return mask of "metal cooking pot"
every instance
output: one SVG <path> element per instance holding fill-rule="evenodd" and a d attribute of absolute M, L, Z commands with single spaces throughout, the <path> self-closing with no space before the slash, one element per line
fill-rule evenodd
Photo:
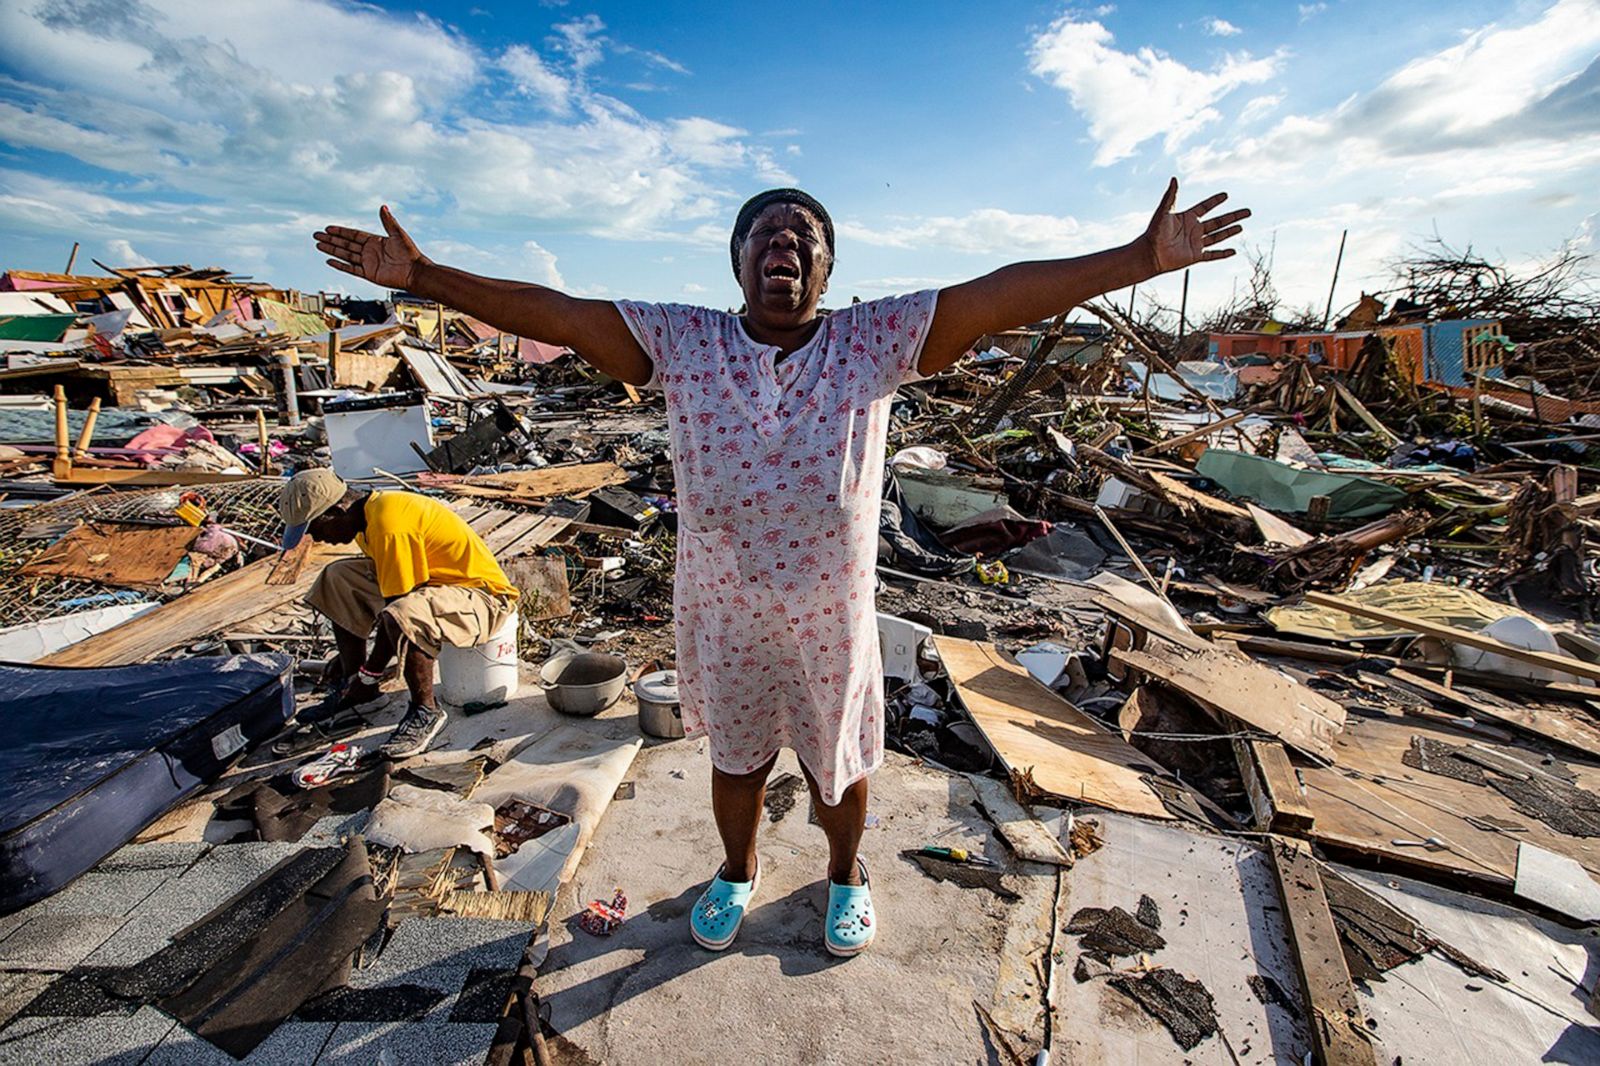
<path fill-rule="evenodd" d="M 551 706 L 559 712 L 576 716 L 592 716 L 612 705 L 620 696 L 626 687 L 628 668 L 626 661 L 618 657 L 596 652 L 565 653 L 547 661 L 540 670 L 540 683 Z"/>
<path fill-rule="evenodd" d="M 645 675 L 635 683 L 634 690 L 638 703 L 639 724 L 642 731 L 651 736 L 670 739 L 686 736 L 679 703 L 677 675 L 675 670 L 664 670 Z"/>

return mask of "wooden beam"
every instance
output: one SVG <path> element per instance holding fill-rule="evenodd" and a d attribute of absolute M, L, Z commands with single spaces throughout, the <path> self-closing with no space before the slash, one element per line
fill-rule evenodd
<path fill-rule="evenodd" d="M 1313 826 L 1314 816 L 1301 793 L 1300 782 L 1281 742 L 1235 738 L 1232 742 L 1242 779 L 1251 803 L 1257 829 L 1278 833 L 1303 834 Z"/>
<path fill-rule="evenodd" d="M 1335 379 L 1330 379 L 1338 397 L 1375 433 L 1390 447 L 1400 443 L 1400 438 L 1390 430 L 1367 409 L 1349 390 L 1344 384 Z"/>
<path fill-rule="evenodd" d="M 1385 675 L 1390 679 L 1446 701 L 1467 711 L 1472 717 L 1503 725 L 1519 733 L 1558 743 L 1593 756 L 1600 757 L 1600 726 L 1594 723 L 1591 716 L 1576 713 L 1569 719 L 1548 711 L 1536 711 L 1523 708 L 1504 708 L 1480 702 L 1463 693 L 1407 671 L 1396 669 Z M 1592 690 L 1599 698 L 1600 690 Z"/>
<path fill-rule="evenodd" d="M 1398 628 L 1473 648 L 1497 653 L 1516 660 L 1574 676 L 1600 682 L 1600 666 L 1573 658 L 1520 648 L 1467 630 L 1353 602 L 1336 596 L 1310 591 L 1305 594 L 1305 601 L 1385 623 Z"/>
<path fill-rule="evenodd" d="M 1193 654 L 1149 644 L 1143 651 L 1114 649 L 1109 661 L 1165 684 L 1210 709 L 1269 734 L 1325 763 L 1334 761 L 1333 737 L 1343 729 L 1347 712 L 1342 705 L 1264 665 L 1214 648 Z"/>
<path fill-rule="evenodd" d="M 95 427 L 101 406 L 101 401 L 100 397 L 94 397 L 86 413 L 84 425 L 74 449 L 73 456 L 74 460 L 81 460 L 88 456 Z"/>
<path fill-rule="evenodd" d="M 1240 412 L 1201 427 L 1161 441 L 1144 450 L 1141 454 L 1152 455 L 1175 449 L 1192 441 L 1201 439 L 1219 431 L 1237 424 L 1248 416 L 1252 412 Z"/>
<path fill-rule="evenodd" d="M 1274 837 L 1267 842 L 1291 944 L 1301 979 L 1301 989 L 1311 1031 L 1313 1061 L 1320 1066 L 1376 1066 L 1376 1054 L 1365 1029 L 1363 1015 L 1351 979 L 1315 859 L 1303 842 Z"/>
<path fill-rule="evenodd" d="M 354 546 L 313 544 L 306 554 L 303 567 L 290 582 L 274 585 L 268 580 L 280 564 L 278 555 L 268 556 L 204 584 L 181 597 L 39 660 L 39 665 L 86 667 L 125 665 L 147 661 L 171 649 L 198 640 L 305 595 L 325 564 L 356 553 Z"/>

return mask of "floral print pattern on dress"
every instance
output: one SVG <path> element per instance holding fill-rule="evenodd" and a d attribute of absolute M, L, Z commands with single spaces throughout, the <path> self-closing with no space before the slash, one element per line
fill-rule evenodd
<path fill-rule="evenodd" d="M 898 385 L 913 377 L 938 295 L 932 290 L 849 306 L 823 318 L 810 342 L 779 361 L 777 348 L 752 342 L 736 315 L 692 306 L 618 302 L 619 311 L 655 365 L 651 386 L 665 392 L 679 510 L 678 553 L 674 592 L 679 691 L 686 733 L 708 736 L 714 766 L 732 775 L 756 771 L 783 747 L 792 748 L 818 782 L 826 803 L 836 804 L 847 786 L 878 768 L 883 752 L 882 670 L 877 637 L 874 585 L 889 407 Z"/>

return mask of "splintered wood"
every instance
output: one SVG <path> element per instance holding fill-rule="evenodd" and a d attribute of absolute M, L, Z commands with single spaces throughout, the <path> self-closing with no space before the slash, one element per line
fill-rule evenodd
<path fill-rule="evenodd" d="M 241 620 L 303 597 L 326 563 L 355 554 L 354 546 L 314 544 L 308 547 L 304 563 L 294 581 L 274 586 L 267 582 L 278 564 L 278 556 L 265 557 L 238 570 L 209 581 L 184 596 L 39 660 L 41 665 L 91 667 L 126 665 L 147 661 L 167 651 L 213 634 Z"/>
<path fill-rule="evenodd" d="M 1010 772 L 1027 772 L 1038 789 L 1057 797 L 1163 820 L 1173 817 L 1146 778 L 1164 774 L 1149 759 L 1062 698 L 1038 683 L 1027 671 L 992 646 L 945 636 L 934 636 L 933 642 L 962 702 Z"/>
<path fill-rule="evenodd" d="M 1332 739 L 1345 726 L 1346 708 L 1286 676 L 1260 664 L 1213 648 L 1192 652 L 1149 645 L 1145 650 L 1113 650 L 1111 660 L 1174 688 L 1198 702 L 1279 739 L 1326 762 L 1334 761 Z"/>

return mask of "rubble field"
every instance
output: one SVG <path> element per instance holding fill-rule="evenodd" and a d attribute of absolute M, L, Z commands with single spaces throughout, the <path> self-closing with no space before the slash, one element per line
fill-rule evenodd
<path fill-rule="evenodd" d="M 790 753 L 770 782 L 761 846 L 768 879 L 735 948 L 712 955 L 689 940 L 686 914 L 719 860 L 703 738 L 658 736 L 662 697 L 632 684 L 672 668 L 676 498 L 662 397 L 604 378 L 576 357 L 404 294 L 362 302 L 185 266 L 0 274 L 0 666 L 18 747 L 4 764 L 16 807 L 0 823 L 0 1062 L 655 1063 L 673 1061 L 1326 1063 L 1600 1061 L 1600 626 L 1600 301 L 1442 249 L 1335 321 L 1280 321 L 1258 300 L 1193 321 L 1095 302 L 1053 321 L 983 339 L 949 371 L 902 386 L 893 402 L 877 596 L 889 743 L 863 845 L 885 930 L 870 953 L 839 961 L 821 950 L 825 845 Z M 318 465 L 365 489 L 418 491 L 447 502 L 482 536 L 520 590 L 516 680 L 500 699 L 459 703 L 428 753 L 395 763 L 376 754 L 407 702 L 397 676 L 352 736 L 304 738 L 290 716 L 327 694 L 333 633 L 301 600 L 322 566 L 357 549 L 309 541 L 283 554 L 275 499 L 285 476 Z M 625 663 L 625 691 L 592 718 L 557 712 L 542 666 L 587 651 Z M 96 758 L 158 800 L 147 810 L 59 786 Z M 325 782 L 303 788 L 294 775 L 337 743 L 354 751 Z M 143 723 L 137 742 L 110 744 L 92 724 L 108 714 Z"/>

